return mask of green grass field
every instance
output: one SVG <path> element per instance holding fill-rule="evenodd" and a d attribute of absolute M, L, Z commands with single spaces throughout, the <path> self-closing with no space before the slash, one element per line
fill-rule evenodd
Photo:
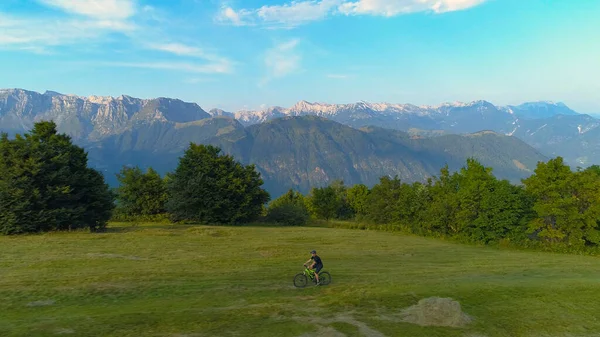
<path fill-rule="evenodd" d="M 437 240 L 383 232 L 325 228 L 221 227 L 113 224 L 108 233 L 57 233 L 18 237 L 0 237 L 0 336 L 389 336 L 532 336 L 600 336 L 600 261 L 595 257 L 502 250 L 460 245 Z M 422 326 L 404 322 L 398 316 L 402 309 L 433 296 L 453 298 L 461 303 L 463 311 L 472 317 L 472 324 L 459 328 Z M 292 277 L 300 271 L 311 249 L 317 249 L 333 279 L 331 285 L 298 289 L 292 285 Z"/>

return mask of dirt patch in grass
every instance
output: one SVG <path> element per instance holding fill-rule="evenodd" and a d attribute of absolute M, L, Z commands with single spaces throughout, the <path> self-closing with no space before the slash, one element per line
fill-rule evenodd
<path fill-rule="evenodd" d="M 462 327 L 468 324 L 472 321 L 472 318 L 462 311 L 460 303 L 450 298 L 430 297 L 419 301 L 418 304 L 412 306 L 405 309 L 401 312 L 402 321 L 419 325 L 424 326 Z"/>
<path fill-rule="evenodd" d="M 354 325 L 344 322 L 335 322 L 330 324 L 330 326 L 350 337 L 362 336 L 358 327 Z"/>
<path fill-rule="evenodd" d="M 328 319 L 322 318 L 313 317 L 307 318 L 297 318 L 297 320 L 302 321 L 308 321 L 314 324 L 321 325 L 321 330 L 328 329 L 327 331 L 331 331 L 335 330 L 340 335 L 330 335 L 333 336 L 346 336 L 346 334 L 342 333 L 329 325 L 337 323 L 342 323 L 354 326 L 358 331 L 361 336 L 370 337 L 387 337 L 376 330 L 371 328 L 366 324 L 353 318 L 350 314 L 341 314 Z M 314 336 L 326 336 L 318 334 Z"/>
<path fill-rule="evenodd" d="M 299 337 L 346 337 L 347 335 L 343 333 L 336 330 L 335 328 L 331 327 L 326 327 L 320 326 L 316 333 L 308 333 L 300 335 Z"/>
<path fill-rule="evenodd" d="M 37 307 L 46 306 L 50 306 L 55 304 L 55 301 L 53 300 L 42 300 L 38 301 L 30 302 L 25 306 L 32 307 Z"/>
<path fill-rule="evenodd" d="M 194 234 L 198 235 L 216 237 L 227 237 L 232 235 L 232 231 L 228 229 L 221 228 L 207 227 L 198 226 L 194 226 L 187 229 L 186 232 L 190 234 Z"/>
<path fill-rule="evenodd" d="M 369 337 L 385 337 L 385 335 L 384 335 L 378 331 L 371 328 L 366 324 L 353 318 L 350 316 L 339 316 L 335 318 L 337 322 L 347 323 L 348 324 L 353 325 L 358 329 L 362 336 Z"/>

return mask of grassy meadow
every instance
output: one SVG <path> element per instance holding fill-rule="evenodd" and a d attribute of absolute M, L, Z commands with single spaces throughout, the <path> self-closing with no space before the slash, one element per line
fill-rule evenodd
<path fill-rule="evenodd" d="M 600 336 L 600 261 L 597 257 L 528 252 L 461 245 L 438 240 L 385 232 L 313 227 L 223 227 L 145 224 L 137 225 L 113 223 L 106 233 L 55 233 L 0 238 L 0 336 L 279 336 L 429 336 L 463 336 L 467 337 L 522 336 Z M 460 302 L 463 310 L 473 321 L 464 327 L 422 326 L 402 321 L 401 311 L 427 297 L 448 297 Z M 317 250 L 332 278 L 331 285 L 296 289 L 291 280 L 309 257 L 311 248 Z"/>

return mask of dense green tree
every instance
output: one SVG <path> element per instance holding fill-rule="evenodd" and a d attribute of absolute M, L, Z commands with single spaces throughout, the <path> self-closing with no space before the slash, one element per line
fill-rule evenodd
<path fill-rule="evenodd" d="M 347 198 L 349 206 L 352 208 L 354 214 L 361 216 L 363 216 L 367 213 L 367 209 L 369 193 L 369 189 L 366 185 L 362 184 L 357 184 L 347 189 Z"/>
<path fill-rule="evenodd" d="M 385 176 L 380 178 L 380 182 L 374 186 L 368 196 L 366 208 L 369 220 L 378 223 L 390 223 L 398 220 L 400 217 L 399 213 L 402 206 L 399 200 L 403 191 L 403 184 L 397 176 L 392 179 L 389 177 Z"/>
<path fill-rule="evenodd" d="M 165 213 L 165 204 L 168 198 L 166 183 L 154 169 L 150 168 L 144 173 L 138 166 L 130 168 L 124 166 L 117 175 L 119 186 L 116 191 L 118 206 L 117 210 L 121 214 L 129 216 L 150 216 Z"/>
<path fill-rule="evenodd" d="M 313 188 L 309 200 L 310 211 L 313 212 L 317 218 L 326 220 L 328 221 L 336 218 L 343 204 L 342 200 L 333 186 L 327 186 L 325 187 Z"/>
<path fill-rule="evenodd" d="M 566 215 L 566 209 L 574 206 L 572 198 L 572 188 L 568 183 L 573 174 L 570 168 L 564 164 L 562 158 L 559 157 L 546 163 L 540 162 L 535 170 L 533 175 L 528 178 L 523 180 L 526 189 L 536 200 L 533 208 L 537 216 L 531 223 L 531 230 L 537 233 L 539 237 L 549 241 L 561 241 L 568 235 L 565 231 L 566 223 L 570 221 Z"/>
<path fill-rule="evenodd" d="M 307 204 L 306 198 L 299 192 L 289 188 L 288 192 L 282 195 L 276 199 L 271 201 L 269 204 L 269 208 L 271 208 L 286 204 L 292 204 L 300 206 L 306 209 L 307 207 L 306 202 Z"/>
<path fill-rule="evenodd" d="M 456 214 L 459 208 L 458 198 L 459 182 L 459 178 L 456 172 L 451 174 L 447 165 L 440 170 L 440 176 L 433 179 L 430 183 L 428 198 L 428 206 L 423 217 L 422 228 L 425 233 L 434 233 L 444 235 L 457 233 L 459 229 L 456 225 Z"/>
<path fill-rule="evenodd" d="M 334 180 L 330 185 L 333 189 L 335 191 L 336 197 L 339 201 L 339 207 L 336 213 L 335 218 L 341 220 L 347 220 L 353 218 L 355 214 L 354 211 L 349 202 L 347 193 L 348 189 L 343 180 Z"/>
<path fill-rule="evenodd" d="M 306 225 L 310 218 L 310 214 L 308 213 L 307 209 L 297 204 L 280 204 L 269 208 L 267 212 L 266 218 L 266 222 L 289 226 L 301 226 Z"/>
<path fill-rule="evenodd" d="M 431 179 L 425 184 L 418 182 L 409 185 L 405 183 L 403 189 L 408 197 L 401 197 L 399 201 L 400 205 L 404 204 L 407 209 L 399 214 L 403 217 L 400 221 L 403 225 L 403 227 L 411 232 L 418 234 L 425 234 L 426 232 L 424 224 L 427 219 L 427 212 L 431 199 L 430 195 Z"/>
<path fill-rule="evenodd" d="M 308 221 L 310 216 L 304 196 L 300 193 L 290 189 L 287 193 L 272 201 L 269 205 L 266 217 L 266 221 L 285 225 L 298 226 L 305 225 Z"/>
<path fill-rule="evenodd" d="M 500 181 L 496 180 L 492 185 L 489 193 L 485 193 L 481 200 L 479 214 L 478 218 L 474 222 L 474 226 L 469 228 L 468 236 L 474 241 L 486 243 L 500 240 L 505 238 L 522 240 L 526 238 L 527 223 L 533 218 L 532 206 L 533 202 L 532 198 L 527 194 L 521 186 L 516 186 L 505 180 Z"/>
<path fill-rule="evenodd" d="M 493 193 L 494 186 L 498 180 L 492 174 L 492 169 L 485 167 L 473 158 L 469 158 L 465 167 L 461 168 L 458 177 L 459 186 L 456 194 L 458 205 L 453 228 L 453 234 L 461 234 L 469 236 L 471 232 L 486 224 L 481 224 L 479 220 L 482 214 L 482 201 Z"/>
<path fill-rule="evenodd" d="M 535 174 L 523 181 L 527 190 L 536 199 L 533 208 L 536 213 L 535 219 L 531 222 L 530 227 L 540 238 L 552 242 L 565 242 L 575 246 L 582 246 L 588 243 L 596 244 L 600 243 L 600 236 L 598 232 L 598 219 L 600 219 L 600 209 L 597 201 L 600 196 L 600 185 L 599 174 L 595 168 L 573 173 L 560 156 L 545 163 L 540 162 L 535 170 Z"/>
<path fill-rule="evenodd" d="M 95 230 L 103 228 L 106 224 L 114 207 L 113 196 L 100 173 L 87 166 L 87 154 L 82 148 L 73 145 L 69 136 L 57 133 L 55 122 L 42 121 L 35 124 L 30 133 L 23 136 L 18 135 L 11 141 L 5 133 L 0 140 L 0 232 L 6 234 L 14 234 L 30 232 L 84 228 Z"/>
<path fill-rule="evenodd" d="M 465 237 L 473 241 L 486 243 L 508 237 L 522 237 L 525 232 L 527 221 L 531 219 L 531 202 L 522 188 L 512 185 L 507 181 L 498 181 L 492 173 L 492 169 L 485 167 L 473 159 L 469 159 L 466 166 L 461 169 L 457 176 L 459 184 L 456 195 L 458 203 L 456 215 L 456 228 L 453 234 Z"/>
<path fill-rule="evenodd" d="M 395 211 L 392 221 L 397 223 L 401 223 L 404 227 L 410 227 L 412 228 L 420 217 L 420 212 L 423 208 L 421 204 L 422 200 L 417 196 L 420 191 L 420 184 L 415 184 L 411 185 L 404 183 L 400 185 L 400 190 Z"/>
<path fill-rule="evenodd" d="M 262 214 L 264 204 L 269 201 L 269 195 L 262 187 L 263 181 L 253 165 L 244 166 L 228 155 L 221 154 L 221 149 L 210 145 L 198 145 L 192 143 L 180 159 L 178 167 L 173 174 L 169 175 L 168 182 L 169 199 L 166 205 L 167 210 L 171 216 L 173 221 L 193 221 L 220 224 L 236 224 L 254 221 Z"/>

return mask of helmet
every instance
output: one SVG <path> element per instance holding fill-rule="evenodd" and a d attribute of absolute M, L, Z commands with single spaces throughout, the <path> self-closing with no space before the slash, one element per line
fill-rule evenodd
<path fill-rule="evenodd" d="M 316 250 L 313 250 L 309 253 L 313 254 L 316 254 Z"/>

